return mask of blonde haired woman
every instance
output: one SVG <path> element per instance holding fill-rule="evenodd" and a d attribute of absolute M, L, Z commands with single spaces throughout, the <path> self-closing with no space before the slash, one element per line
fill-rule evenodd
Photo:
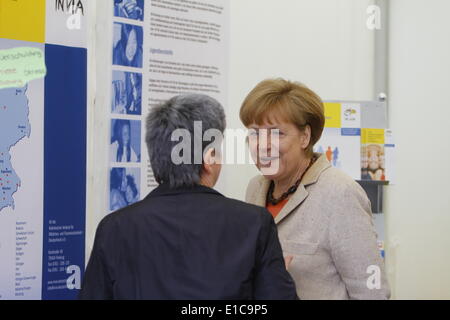
<path fill-rule="evenodd" d="M 389 299 L 390 293 L 384 270 L 384 264 L 377 247 L 376 238 L 371 217 L 370 203 L 363 189 L 347 175 L 330 165 L 324 154 L 313 153 L 313 146 L 320 139 L 325 121 L 323 103 L 315 93 L 301 84 L 280 79 L 271 79 L 260 82 L 249 94 L 241 106 L 240 117 L 243 123 L 249 130 L 249 145 L 256 164 L 262 175 L 256 177 L 251 180 L 247 189 L 246 202 L 266 207 L 272 213 L 278 228 L 279 236 L 285 257 L 293 257 L 288 269 L 296 283 L 298 294 L 301 299 Z"/>

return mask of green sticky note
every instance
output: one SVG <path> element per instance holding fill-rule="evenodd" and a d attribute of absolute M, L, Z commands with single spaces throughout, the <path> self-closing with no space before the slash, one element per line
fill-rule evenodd
<path fill-rule="evenodd" d="M 29 82 L 33 80 L 45 77 L 46 73 L 45 58 L 43 51 L 40 48 L 24 47 L 4 50 L 0 50 L 0 89 L 7 88 L 20 88 L 25 86 Z"/>

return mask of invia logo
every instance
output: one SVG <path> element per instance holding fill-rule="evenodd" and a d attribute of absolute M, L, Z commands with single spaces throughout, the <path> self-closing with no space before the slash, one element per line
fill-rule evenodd
<path fill-rule="evenodd" d="M 84 15 L 84 8 L 82 0 L 55 0 L 55 11 L 65 13 L 69 15 L 68 19 L 66 21 L 66 27 L 70 30 L 80 30 L 82 26 L 81 25 L 81 16 Z"/>

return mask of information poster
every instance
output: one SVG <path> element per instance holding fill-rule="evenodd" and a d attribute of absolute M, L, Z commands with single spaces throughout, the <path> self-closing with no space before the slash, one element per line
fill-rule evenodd
<path fill-rule="evenodd" d="M 361 108 L 360 104 L 354 103 L 325 103 L 325 119 L 326 117 L 325 127 L 321 138 L 316 144 L 314 150 L 320 153 L 324 153 L 331 165 L 343 171 L 349 175 L 355 180 L 359 180 L 361 176 L 360 171 L 360 155 L 361 115 Z"/>
<path fill-rule="evenodd" d="M 392 131 L 387 129 L 386 112 L 386 103 L 380 102 L 343 102 L 325 102 L 325 127 L 320 140 L 315 144 L 314 152 L 324 153 L 331 165 L 343 171 L 356 180 L 388 181 L 392 182 L 395 176 L 394 162 L 395 146 Z"/>
<path fill-rule="evenodd" d="M 85 257 L 86 167 L 86 97 L 87 59 L 85 18 L 87 1 L 71 1 L 69 6 L 65 1 L 40 0 L 26 1 L 1 0 L 0 5 L 0 299 L 74 299 L 77 295 L 84 267 Z"/>
<path fill-rule="evenodd" d="M 145 119 L 151 108 L 178 94 L 191 93 L 200 93 L 210 95 L 226 106 L 227 101 L 227 73 L 228 53 L 229 3 L 225 0 L 173 1 L 152 0 L 140 1 L 133 0 L 102 2 L 102 11 L 110 12 L 110 35 L 111 43 L 106 43 L 101 49 L 103 60 L 105 55 L 111 57 L 110 68 L 98 79 L 110 79 L 109 93 L 103 95 L 111 99 L 104 101 L 109 120 L 107 142 L 109 149 L 107 184 L 109 189 L 107 197 L 108 209 L 104 214 L 110 213 L 142 199 L 157 186 L 149 162 L 145 140 Z"/>

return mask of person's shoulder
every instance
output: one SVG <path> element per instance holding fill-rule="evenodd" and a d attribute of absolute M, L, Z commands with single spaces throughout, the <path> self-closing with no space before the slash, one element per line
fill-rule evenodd
<path fill-rule="evenodd" d="M 251 204 L 237 199 L 230 198 L 223 196 L 225 197 L 221 197 L 221 201 L 220 206 L 225 209 L 228 215 L 236 217 L 242 219 L 250 219 L 248 220 L 256 219 L 260 219 L 262 215 L 266 215 L 266 209 L 262 207 Z"/>
<path fill-rule="evenodd" d="M 341 190 L 354 189 L 359 187 L 359 184 L 351 177 L 347 174 L 341 170 L 337 168 L 331 166 L 322 172 L 318 179 L 317 183 L 323 186 L 328 186 L 329 188 Z"/>
<path fill-rule="evenodd" d="M 113 226 L 119 226 L 128 221 L 130 222 L 137 218 L 137 216 L 144 210 L 145 212 L 145 206 L 144 201 L 139 201 L 135 203 L 113 212 L 104 217 L 101 221 L 99 225 L 102 228 L 113 228 Z"/>
<path fill-rule="evenodd" d="M 347 196 L 355 196 L 361 199 L 366 199 L 367 196 L 363 188 L 351 177 L 340 169 L 333 167 L 329 167 L 321 173 L 316 184 L 317 189 L 324 193 L 332 194 L 336 197 L 341 198 Z"/>
<path fill-rule="evenodd" d="M 239 209 L 239 211 L 244 212 L 253 212 L 259 208 L 261 208 L 238 199 L 227 197 L 223 195 L 219 199 L 220 205 L 223 205 L 227 207 L 232 208 Z"/>
<path fill-rule="evenodd" d="M 344 215 L 352 215 L 355 213 L 363 213 L 361 212 L 369 213 L 371 212 L 370 205 L 370 201 L 366 193 L 359 183 L 358 183 L 350 176 L 339 169 L 338 168 L 330 167 L 323 172 L 319 178 L 315 187 L 316 192 L 323 194 L 327 199 L 326 203 L 335 203 L 334 210 L 332 210 L 334 216 L 339 216 L 334 213 L 339 212 Z M 365 210 L 352 210 L 355 208 L 362 208 Z"/>
<path fill-rule="evenodd" d="M 257 175 L 250 179 L 250 180 L 247 186 L 246 192 L 245 199 L 247 202 L 251 202 L 251 199 L 255 193 L 255 192 L 259 192 L 261 184 L 263 183 L 266 178 L 262 175 Z"/>
<path fill-rule="evenodd" d="M 264 181 L 264 179 L 266 179 L 263 175 L 259 174 L 250 179 L 248 186 L 250 187 L 251 186 L 257 185 Z"/>

